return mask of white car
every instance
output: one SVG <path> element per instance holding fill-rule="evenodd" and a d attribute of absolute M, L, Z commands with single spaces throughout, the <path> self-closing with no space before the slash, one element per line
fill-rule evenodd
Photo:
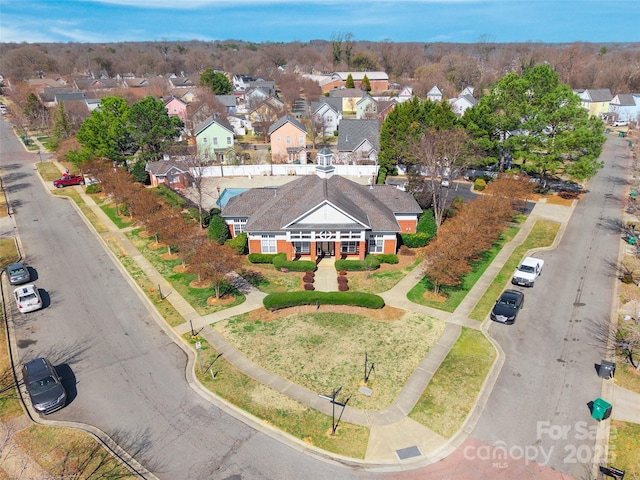
<path fill-rule="evenodd" d="M 34 284 L 28 284 L 15 289 L 14 292 L 14 297 L 18 308 L 21 313 L 31 312 L 42 308 L 43 304 L 37 288 Z"/>

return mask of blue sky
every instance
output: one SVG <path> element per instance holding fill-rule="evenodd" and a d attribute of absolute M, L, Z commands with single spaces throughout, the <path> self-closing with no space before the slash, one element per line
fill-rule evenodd
<path fill-rule="evenodd" d="M 354 40 L 409 42 L 536 42 L 554 43 L 580 41 L 599 43 L 614 42 L 640 42 L 640 0 L 352 0 L 348 1 L 328 0 L 89 0 L 0 0 L 0 42 L 59 42 L 100 43 L 135 41 L 241 40 L 256 42 L 285 42 L 324 39 L 351 34 Z"/>

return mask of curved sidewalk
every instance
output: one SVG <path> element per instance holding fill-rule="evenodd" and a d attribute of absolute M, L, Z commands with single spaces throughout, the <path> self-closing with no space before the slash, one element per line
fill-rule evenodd
<path fill-rule="evenodd" d="M 546 218 L 565 223 L 571 215 L 567 208 L 538 204 L 513 240 L 503 247 L 494 260 L 454 312 L 450 313 L 413 303 L 407 299 L 407 292 L 417 284 L 422 277 L 420 265 L 416 268 L 390 290 L 381 294 L 388 305 L 439 319 L 447 323 L 444 332 L 413 373 L 392 405 L 381 411 L 366 411 L 346 406 L 342 421 L 371 428 L 366 460 L 370 462 L 398 462 L 397 450 L 415 444 L 427 459 L 452 441 L 439 436 L 426 427 L 411 420 L 408 416 L 433 376 L 459 337 L 462 327 L 481 329 L 482 323 L 467 317 L 513 251 L 526 238 L 538 218 Z M 123 254 L 134 260 L 145 273 L 153 285 L 158 285 L 166 299 L 185 319 L 184 323 L 172 328 L 179 336 L 195 330 L 202 336 L 237 369 L 257 381 L 299 402 L 328 415 L 332 414 L 332 403 L 319 397 L 318 393 L 291 382 L 257 365 L 245 357 L 210 325 L 218 321 L 260 308 L 265 295 L 244 281 L 239 287 L 247 299 L 240 305 L 201 317 L 186 300 L 173 290 L 171 286 L 143 256 L 120 229 L 116 227 L 98 205 L 82 189 L 78 189 L 83 199 L 109 231 L 98 235 L 117 241 Z M 471 430 L 478 415 L 470 415 L 465 427 L 457 437 Z M 490 392 L 499 371 L 497 367 L 483 387 Z M 484 405 L 480 400 L 473 409 L 480 412 Z M 485 399 L 489 396 L 481 392 L 480 399 Z"/>

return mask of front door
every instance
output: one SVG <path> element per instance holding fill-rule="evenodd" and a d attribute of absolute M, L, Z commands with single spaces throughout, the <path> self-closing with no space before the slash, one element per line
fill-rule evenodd
<path fill-rule="evenodd" d="M 326 242 L 317 242 L 317 257 L 330 257 L 335 255 L 335 242 Z"/>

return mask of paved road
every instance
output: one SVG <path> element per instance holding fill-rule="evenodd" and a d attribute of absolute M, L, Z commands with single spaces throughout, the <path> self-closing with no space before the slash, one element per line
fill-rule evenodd
<path fill-rule="evenodd" d="M 504 366 L 473 437 L 490 446 L 492 454 L 498 454 L 503 446 L 512 454 L 505 461 L 495 460 L 497 468 L 524 454 L 532 460 L 581 479 L 590 469 L 589 462 L 602 452 L 595 444 L 595 436 L 604 434 L 592 418 L 587 404 L 601 395 L 601 384 L 594 367 L 602 358 L 602 351 L 595 346 L 590 327 L 595 323 L 609 320 L 616 277 L 615 268 L 620 240 L 616 227 L 622 214 L 621 198 L 624 194 L 627 143 L 609 136 L 602 156 L 605 166 L 588 185 L 589 192 L 576 208 L 558 248 L 536 254 L 546 262 L 543 272 L 533 289 L 526 289 L 525 307 L 514 326 L 492 325 L 488 331 L 500 344 L 506 355 Z"/>

